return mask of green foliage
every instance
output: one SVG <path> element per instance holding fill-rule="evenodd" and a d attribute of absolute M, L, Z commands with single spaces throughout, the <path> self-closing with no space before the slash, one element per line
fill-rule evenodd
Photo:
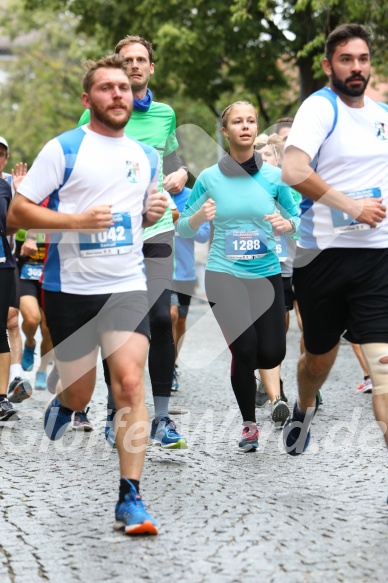
<path fill-rule="evenodd" d="M 118 40 L 129 34 L 137 34 L 152 40 L 155 50 L 155 72 L 151 85 L 155 98 L 168 101 L 177 109 L 178 124 L 198 124 L 215 137 L 215 118 L 226 105 L 238 99 L 248 99 L 258 108 L 261 130 L 267 129 L 279 116 L 293 115 L 300 101 L 327 82 L 320 65 L 326 36 L 337 25 L 344 22 L 357 21 L 369 25 L 373 33 L 374 63 L 377 71 L 386 77 L 388 57 L 387 35 L 388 23 L 388 6 L 384 0 L 367 0 L 361 3 L 355 0 L 197 0 L 143 0 L 139 2 L 116 0 L 2 0 L 0 11 L 0 33 L 14 39 L 14 60 L 9 66 L 9 78 L 6 86 L 0 86 L 0 134 L 9 137 L 17 161 L 21 158 L 31 161 L 46 140 L 75 124 L 82 110 L 80 99 L 81 62 L 86 58 L 94 58 L 112 51 Z M 20 44 L 20 37 L 27 34 L 27 42 Z"/>
<path fill-rule="evenodd" d="M 96 35 L 102 47 L 112 49 L 120 38 L 128 34 L 138 34 L 152 40 L 156 53 L 156 74 L 152 81 L 152 87 L 159 98 L 172 98 L 177 91 L 188 98 L 202 101 L 217 116 L 220 104 L 226 95 L 231 95 L 233 100 L 249 96 L 259 108 L 264 118 L 270 119 L 274 102 L 272 93 L 269 101 L 263 98 L 264 92 L 280 93 L 287 88 L 287 80 L 282 69 L 278 66 L 277 59 L 286 50 L 287 40 L 282 31 L 266 18 L 277 2 L 268 3 L 264 10 L 257 4 L 240 0 L 214 0 L 210 3 L 206 0 L 144 0 L 140 2 L 124 3 L 120 0 L 81 0 L 62 2 L 55 0 L 24 0 L 26 6 L 32 10 L 38 6 L 53 9 L 67 7 L 80 17 L 79 29 L 90 35 Z"/>
<path fill-rule="evenodd" d="M 83 72 L 82 63 L 88 55 L 101 55 L 101 48 L 91 41 L 86 42 L 85 37 L 74 34 L 79 20 L 70 13 L 58 13 L 54 20 L 45 12 L 35 11 L 27 16 L 20 14 L 20 3 L 15 0 L 8 3 L 8 10 L 1 11 L 0 29 L 2 35 L 8 35 L 14 39 L 14 59 L 9 63 L 7 83 L 0 87 L 0 134 L 6 136 L 10 146 L 11 157 L 8 168 L 21 160 L 31 163 L 45 142 L 63 131 L 75 126 L 83 110 L 80 97 L 82 92 L 81 81 Z"/>

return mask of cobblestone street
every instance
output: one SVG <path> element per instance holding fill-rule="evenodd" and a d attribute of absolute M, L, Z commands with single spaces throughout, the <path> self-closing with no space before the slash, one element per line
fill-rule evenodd
<path fill-rule="evenodd" d="M 161 533 L 156 537 L 132 538 L 113 531 L 114 507 L 117 498 L 119 478 L 117 452 L 107 445 L 104 436 L 106 392 L 101 367 L 89 414 L 97 430 L 87 435 L 69 429 L 62 440 L 53 444 L 43 435 L 42 412 L 49 393 L 36 394 L 20 406 L 20 421 L 0 429 L 1 475 L 0 583 L 71 583 L 81 581 L 135 583 L 161 581 L 188 583 L 236 583 L 253 579 L 261 583 L 366 583 L 385 583 L 388 571 L 388 504 L 387 455 L 380 430 L 373 418 L 371 394 L 357 395 L 355 390 L 363 375 L 349 343 L 342 344 L 337 362 L 323 389 L 323 404 L 313 421 L 311 445 L 304 455 L 294 458 L 284 452 L 280 433 L 270 422 L 270 406 L 256 412 L 261 431 L 259 452 L 243 455 L 237 450 L 241 421 L 229 381 L 229 353 L 205 303 L 193 303 L 189 317 L 191 327 L 181 353 L 179 391 L 172 396 L 169 409 L 182 434 L 187 437 L 190 449 L 178 453 L 149 448 L 140 488 L 150 513 L 158 519 Z M 291 405 L 296 397 L 296 370 L 300 335 L 293 312 L 286 359 L 281 368 L 285 391 Z M 152 416 L 152 398 L 147 373 L 147 403 Z M 36 374 L 26 373 L 32 383 Z"/>

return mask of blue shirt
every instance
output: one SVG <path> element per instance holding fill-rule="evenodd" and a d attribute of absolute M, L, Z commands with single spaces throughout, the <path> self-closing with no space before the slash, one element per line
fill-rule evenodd
<path fill-rule="evenodd" d="M 204 243 L 210 239 L 210 223 L 206 222 L 201 224 L 195 236 L 191 238 L 181 238 L 177 232 L 174 238 L 174 245 L 173 249 L 174 253 L 173 276 L 173 281 L 196 281 L 196 276 L 194 246 L 194 242 Z M 182 212 L 191 193 L 191 188 L 184 187 L 180 193 L 173 195 L 173 199 L 177 207 L 179 212 Z"/>

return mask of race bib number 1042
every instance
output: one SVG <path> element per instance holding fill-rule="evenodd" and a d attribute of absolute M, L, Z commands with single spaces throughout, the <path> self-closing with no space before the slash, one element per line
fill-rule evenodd
<path fill-rule="evenodd" d="M 133 244 L 133 239 L 130 213 L 115 213 L 113 217 L 114 224 L 105 231 L 99 233 L 85 234 L 80 232 L 79 237 L 80 253 L 81 257 L 86 257 L 103 256 L 129 253 L 130 248 Z"/>

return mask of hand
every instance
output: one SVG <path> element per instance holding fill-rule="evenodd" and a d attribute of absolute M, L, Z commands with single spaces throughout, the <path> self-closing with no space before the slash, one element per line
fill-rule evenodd
<path fill-rule="evenodd" d="M 209 198 L 202 206 L 200 210 L 197 212 L 201 213 L 201 214 L 203 218 L 200 222 L 207 222 L 211 221 L 215 218 L 216 214 L 216 205 L 213 199 Z"/>
<path fill-rule="evenodd" d="M 36 253 L 38 248 L 37 247 L 36 241 L 31 239 L 26 239 L 21 248 L 20 255 L 23 256 L 32 256 Z"/>
<path fill-rule="evenodd" d="M 161 219 L 165 212 L 168 206 L 167 198 L 155 188 L 147 198 L 146 203 L 146 222 L 147 226 L 151 226 Z"/>
<path fill-rule="evenodd" d="M 113 225 L 111 209 L 112 205 L 99 205 L 94 207 L 93 207 L 82 213 L 77 216 L 77 221 L 76 230 L 87 233 L 103 232 Z"/>
<path fill-rule="evenodd" d="M 369 198 L 361 199 L 354 201 L 355 211 L 350 214 L 359 222 L 366 224 L 373 228 L 377 227 L 377 224 L 381 222 L 386 216 L 386 206 L 382 204 L 382 197 L 378 198 Z"/>
<path fill-rule="evenodd" d="M 180 216 L 180 211 L 179 213 L 178 209 L 171 209 L 172 213 L 172 215 L 173 223 L 175 224 L 178 220 Z"/>
<path fill-rule="evenodd" d="M 215 218 L 216 214 L 216 205 L 213 199 L 209 198 L 201 207 L 201 208 L 190 217 L 188 222 L 191 229 L 198 230 L 202 223 L 211 221 Z"/>
<path fill-rule="evenodd" d="M 274 231 L 274 236 L 280 236 L 288 232 L 293 231 L 293 225 L 279 213 L 275 213 L 264 216 L 264 221 L 270 221 L 272 227 Z"/>
<path fill-rule="evenodd" d="M 181 168 L 176 171 L 166 176 L 163 181 L 163 187 L 171 194 L 176 194 L 181 192 L 187 181 L 188 175 L 185 169 Z"/>
<path fill-rule="evenodd" d="M 15 165 L 15 169 L 10 170 L 12 174 L 12 178 L 13 186 L 16 193 L 23 179 L 27 172 L 27 163 L 20 163 Z"/>

